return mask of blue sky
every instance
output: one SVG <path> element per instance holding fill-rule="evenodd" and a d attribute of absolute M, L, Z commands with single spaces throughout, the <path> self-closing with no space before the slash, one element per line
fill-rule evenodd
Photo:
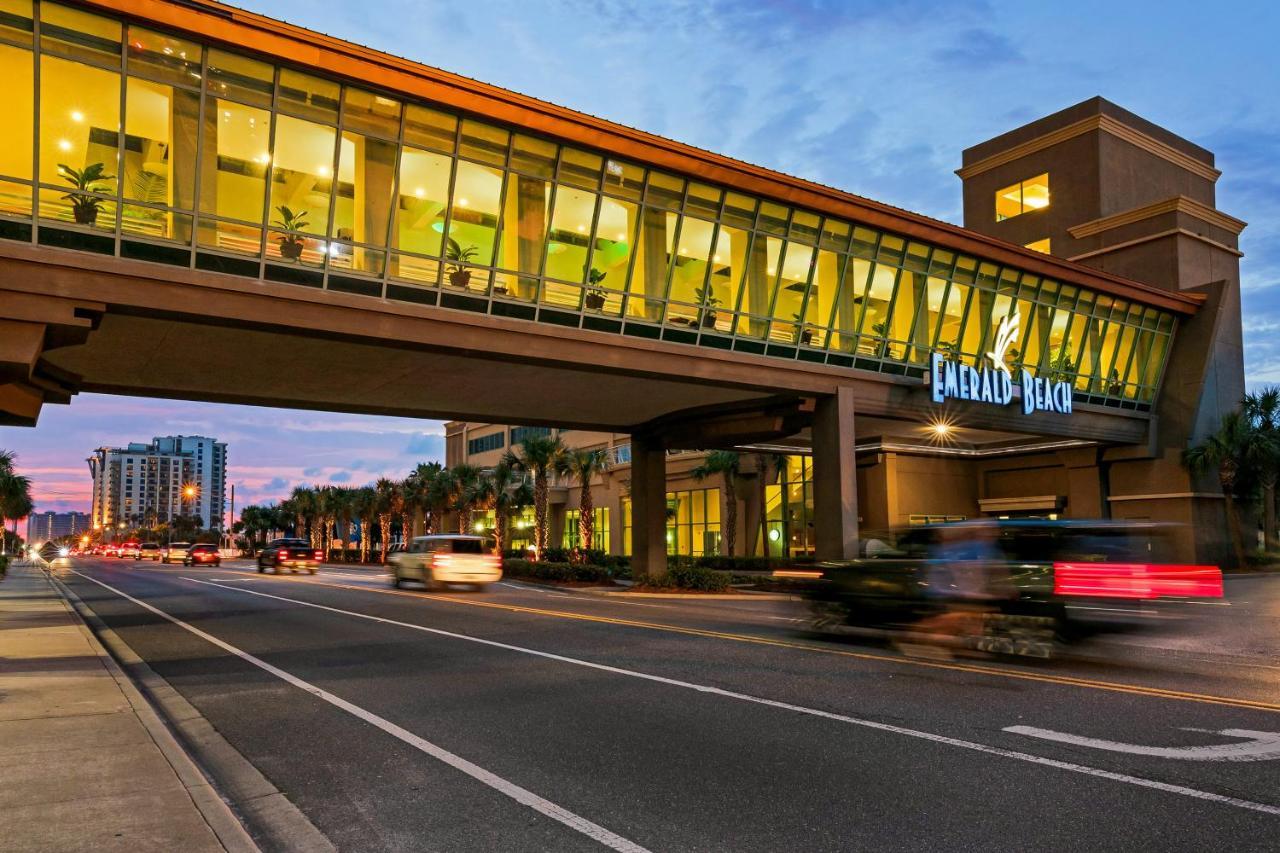
<path fill-rule="evenodd" d="M 1215 152 L 1219 169 L 1218 208 L 1250 223 L 1241 238 L 1247 374 L 1251 385 L 1280 381 L 1280 65 L 1274 54 L 1280 8 L 1270 3 L 1108 2 L 985 2 L 838 0 L 623 0 L 442 3 L 425 0 L 248 0 L 243 6 L 281 19 L 642 129 L 949 221 L 960 222 L 959 152 L 970 144 L 1099 94 Z M 47 407 L 36 430 L 0 429 L 0 447 L 15 450 L 37 482 L 39 506 L 48 509 L 87 507 L 88 475 L 83 460 L 94 447 L 175 432 L 213 434 L 231 445 L 230 481 L 237 483 L 238 504 L 284 495 L 293 485 L 318 481 L 368 482 L 380 475 L 402 476 L 415 462 L 442 456 L 442 426 L 433 422 L 82 395 L 68 407 Z"/>

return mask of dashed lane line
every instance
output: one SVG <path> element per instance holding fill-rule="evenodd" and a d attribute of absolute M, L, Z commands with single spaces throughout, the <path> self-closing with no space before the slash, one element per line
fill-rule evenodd
<path fill-rule="evenodd" d="M 294 576 L 265 576 L 273 579 L 346 590 L 407 597 L 413 600 L 431 600 L 455 605 L 481 607 L 540 616 L 630 627 L 811 652 L 846 658 L 913 667 L 964 672 L 990 677 L 1029 681 L 1157 698 L 1236 707 L 1269 712 L 1280 712 L 1280 703 L 1229 697 L 1056 674 L 1013 669 L 1007 667 L 926 660 L 842 649 L 765 636 L 720 631 L 592 614 L 555 610 L 438 594 L 335 583 Z"/>

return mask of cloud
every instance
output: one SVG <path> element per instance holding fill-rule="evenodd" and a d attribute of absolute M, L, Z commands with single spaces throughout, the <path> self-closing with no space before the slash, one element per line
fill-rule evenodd
<path fill-rule="evenodd" d="M 424 433 L 411 438 L 405 449 L 405 453 L 425 456 L 429 459 L 442 459 L 444 452 L 445 437 L 441 434 L 428 434 Z"/>
<path fill-rule="evenodd" d="M 282 477 L 275 477 L 266 483 L 262 488 L 268 491 L 280 491 L 288 488 L 288 481 Z"/>
<path fill-rule="evenodd" d="M 323 471 L 323 468 L 316 466 L 306 468 L 302 471 L 303 477 L 317 477 L 321 475 Z"/>
<path fill-rule="evenodd" d="M 351 472 L 347 471 L 336 471 L 328 476 L 329 481 L 335 483 L 344 483 L 349 482 L 352 478 Z"/>
<path fill-rule="evenodd" d="M 951 45 L 934 50 L 930 56 L 945 69 L 956 71 L 982 70 L 996 66 L 1024 64 L 1027 59 L 1011 38 L 987 29 L 973 28 L 959 33 Z"/>

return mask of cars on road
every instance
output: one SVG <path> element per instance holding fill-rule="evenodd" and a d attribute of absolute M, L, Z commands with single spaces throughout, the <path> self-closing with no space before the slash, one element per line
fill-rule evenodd
<path fill-rule="evenodd" d="M 148 560 L 159 561 L 161 557 L 161 547 L 158 543 L 150 542 L 140 544 L 137 552 L 134 557 L 135 561 Z"/>
<path fill-rule="evenodd" d="M 167 544 L 161 551 L 161 562 L 168 564 L 171 563 L 184 561 L 188 550 L 192 547 L 192 543 L 182 542 Z"/>
<path fill-rule="evenodd" d="M 221 566 L 221 554 L 217 545 L 209 543 L 201 543 L 190 546 L 182 560 L 184 566 L 203 565 Z"/>
<path fill-rule="evenodd" d="M 858 559 L 820 563 L 777 574 L 812 577 L 808 592 L 813 612 L 813 628 L 821 632 L 889 636 L 901 643 L 937 643 L 1003 654 L 1050 657 L 1058 646 L 1109 631 L 1127 631 L 1173 619 L 1165 607 L 1173 602 L 1222 598 L 1222 574 L 1217 566 L 1180 565 L 1166 557 L 1166 525 L 1127 521 L 993 519 L 918 526 L 863 538 Z"/>
<path fill-rule="evenodd" d="M 450 584 L 467 584 L 483 589 L 502 578 L 501 558 L 493 552 L 491 541 L 479 536 L 465 535 L 429 535 L 413 538 L 404 549 L 389 555 L 392 585 L 398 589 L 405 580 L 421 582 L 429 588 L 437 588 Z"/>
<path fill-rule="evenodd" d="M 116 555 L 121 559 L 136 558 L 139 554 L 141 543 L 135 540 L 130 540 L 121 544 Z"/>
<path fill-rule="evenodd" d="M 308 540 L 297 538 L 283 538 L 272 540 L 259 554 L 257 560 L 258 573 L 264 573 L 269 567 L 279 574 L 286 569 L 295 572 L 301 570 L 314 575 L 322 558 L 322 552 L 313 548 Z"/>

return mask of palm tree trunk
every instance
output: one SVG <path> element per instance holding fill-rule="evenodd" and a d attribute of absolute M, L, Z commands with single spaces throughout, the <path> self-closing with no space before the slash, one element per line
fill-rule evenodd
<path fill-rule="evenodd" d="M 1276 481 L 1269 478 L 1263 482 L 1264 520 L 1264 542 L 1265 550 L 1269 554 L 1275 550 L 1277 541 L 1276 530 Z"/>
<path fill-rule="evenodd" d="M 1243 568 L 1245 564 L 1245 554 L 1237 510 L 1234 499 L 1234 481 L 1232 477 L 1222 476 L 1220 482 L 1223 491 L 1228 524 L 1237 566 L 1239 568 Z"/>
<path fill-rule="evenodd" d="M 371 526 L 369 518 L 365 516 L 360 519 L 360 561 L 362 564 L 368 562 L 369 548 L 369 541 Z"/>
<path fill-rule="evenodd" d="M 579 540 L 581 549 L 585 551 L 594 550 L 594 504 L 592 492 L 589 482 L 583 481 L 581 488 L 579 520 Z"/>
<path fill-rule="evenodd" d="M 460 507 L 457 511 L 458 529 L 458 534 L 466 534 L 470 531 L 471 523 L 471 512 L 469 508 L 465 507 Z"/>
<path fill-rule="evenodd" d="M 391 531 L 391 515 L 384 513 L 379 515 L 379 523 L 381 539 L 380 546 L 380 562 L 386 563 Z"/>
<path fill-rule="evenodd" d="M 500 506 L 495 506 L 495 522 L 494 531 L 495 547 L 500 557 L 505 549 L 506 541 L 507 510 Z"/>
<path fill-rule="evenodd" d="M 726 474 L 724 478 L 725 484 L 725 524 L 724 539 L 727 556 L 735 556 L 737 516 L 736 479 L 730 474 Z"/>
<path fill-rule="evenodd" d="M 548 532 L 548 484 L 546 471 L 539 471 L 535 474 L 534 483 L 535 527 L 535 548 L 538 558 L 542 559 L 547 546 Z"/>

